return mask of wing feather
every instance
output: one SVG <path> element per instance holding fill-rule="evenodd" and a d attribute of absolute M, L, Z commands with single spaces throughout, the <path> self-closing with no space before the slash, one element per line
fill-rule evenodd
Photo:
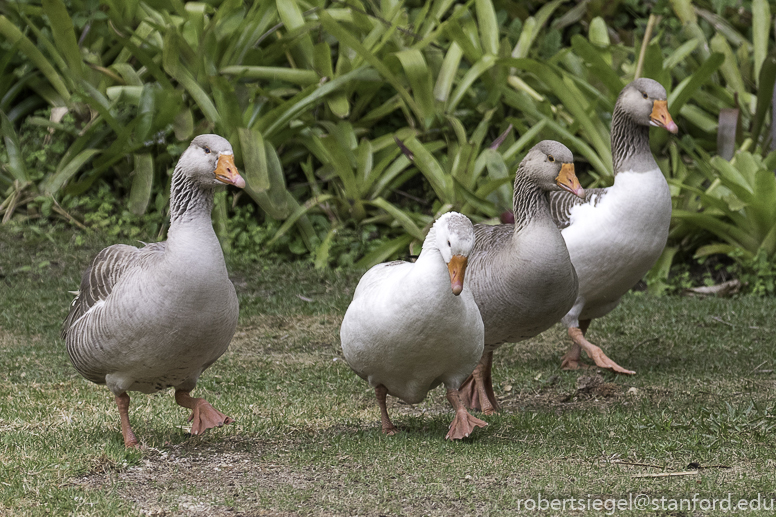
<path fill-rule="evenodd" d="M 578 205 L 589 204 L 596 206 L 601 200 L 607 192 L 607 188 L 596 188 L 592 189 L 585 189 L 585 197 L 583 199 L 567 191 L 559 191 L 551 192 L 549 196 L 551 215 L 558 228 L 562 230 L 571 224 L 571 212 L 573 207 Z"/>

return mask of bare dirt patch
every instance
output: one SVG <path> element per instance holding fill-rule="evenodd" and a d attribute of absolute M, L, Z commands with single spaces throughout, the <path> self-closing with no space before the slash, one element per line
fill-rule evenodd
<path fill-rule="evenodd" d="M 263 454 L 288 444 L 232 437 L 218 444 L 205 443 L 195 438 L 183 444 L 171 445 L 163 450 L 154 448 L 148 449 L 140 465 L 116 471 L 109 465 L 96 464 L 92 473 L 73 480 L 73 484 L 92 490 L 113 490 L 125 500 L 134 504 L 143 515 L 164 516 L 184 515 L 188 516 L 291 515 L 262 509 L 256 496 L 257 490 L 269 492 L 281 487 L 290 487 L 296 490 L 309 489 L 311 478 L 302 473 L 263 460 Z M 247 513 L 240 508 L 253 508 Z"/>

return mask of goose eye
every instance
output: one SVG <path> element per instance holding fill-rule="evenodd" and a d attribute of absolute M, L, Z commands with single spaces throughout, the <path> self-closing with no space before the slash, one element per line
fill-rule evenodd
<path fill-rule="evenodd" d="M 553 155 L 548 155 L 547 158 L 549 162 L 555 162 L 555 159 Z"/>
<path fill-rule="evenodd" d="M 210 154 L 211 152 L 210 148 L 208 147 L 204 147 L 203 149 L 206 154 Z"/>
<path fill-rule="evenodd" d="M 644 99 L 648 99 L 648 94 L 644 92 L 642 92 L 642 96 Z"/>
<path fill-rule="evenodd" d="M 448 247 L 451 247 L 451 244 L 449 240 L 447 242 Z"/>

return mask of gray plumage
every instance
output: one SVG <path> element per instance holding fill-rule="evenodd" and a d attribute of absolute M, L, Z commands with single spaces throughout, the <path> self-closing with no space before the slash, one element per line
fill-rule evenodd
<path fill-rule="evenodd" d="M 570 150 L 558 142 L 544 141 L 533 147 L 518 168 L 514 186 L 515 225 L 474 225 L 476 240 L 469 259 L 468 282 L 481 313 L 485 327 L 485 342 L 486 352 L 505 342 L 516 342 L 537 335 L 559 320 L 571 308 L 577 293 L 577 278 L 562 237 L 551 216 L 547 192 L 560 190 L 555 181 L 563 163 L 573 163 L 573 156 Z"/>
<path fill-rule="evenodd" d="M 79 292 L 63 325 L 62 332 L 72 364 L 86 379 L 99 384 L 106 384 L 116 396 L 130 390 L 148 393 L 171 387 L 188 391 L 194 388 L 201 373 L 225 352 L 235 330 L 239 311 L 237 296 L 228 276 L 221 248 L 212 227 L 211 214 L 215 186 L 223 184 L 214 174 L 220 155 L 232 155 L 232 148 L 226 140 L 216 135 L 203 135 L 196 138 L 180 159 L 173 176 L 171 194 L 171 224 L 167 241 L 147 245 L 141 248 L 120 244 L 102 250 L 83 274 Z"/>

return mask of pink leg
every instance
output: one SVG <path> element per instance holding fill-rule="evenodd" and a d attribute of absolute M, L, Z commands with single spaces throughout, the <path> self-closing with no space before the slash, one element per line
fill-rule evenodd
<path fill-rule="evenodd" d="M 487 416 L 499 411 L 500 407 L 492 387 L 492 363 L 493 351 L 485 353 L 471 375 L 464 382 L 459 389 L 461 395 L 461 399 L 465 406 L 475 410 L 480 410 Z"/>
<path fill-rule="evenodd" d="M 130 403 L 130 398 L 126 392 L 125 392 L 120 395 L 116 395 L 115 398 L 119 411 L 122 433 L 125 445 L 128 448 L 136 448 L 139 446 L 139 442 L 131 428 L 128 416 L 128 411 Z"/>
<path fill-rule="evenodd" d="M 581 320 L 579 328 L 575 327 L 571 327 L 567 330 L 573 342 L 573 344 L 563 358 L 562 368 L 566 370 L 575 370 L 580 368 L 580 362 L 581 350 L 584 349 L 586 353 L 595 363 L 598 368 L 609 369 L 617 373 L 633 375 L 635 371 L 629 370 L 622 367 L 607 357 L 600 347 L 592 344 L 585 338 L 585 334 L 590 324 L 590 320 Z"/>
<path fill-rule="evenodd" d="M 476 427 L 486 427 L 487 423 L 469 414 L 463 404 L 458 390 L 447 389 L 447 398 L 456 413 L 453 421 L 450 425 L 449 430 L 445 438 L 451 440 L 462 439 L 469 436 L 473 432 Z"/>
<path fill-rule="evenodd" d="M 189 391 L 180 390 L 176 390 L 175 395 L 176 402 L 181 406 L 192 410 L 192 415 L 188 418 L 192 424 L 191 435 L 198 435 L 211 428 L 218 427 L 234 422 L 234 420 L 215 409 L 212 405 L 202 398 L 191 398 Z"/>
<path fill-rule="evenodd" d="M 376 396 L 381 412 L 381 416 L 382 432 L 387 435 L 396 435 L 399 431 L 390 420 L 387 410 L 386 403 L 386 398 L 388 391 L 383 385 L 378 385 L 375 389 Z"/>

